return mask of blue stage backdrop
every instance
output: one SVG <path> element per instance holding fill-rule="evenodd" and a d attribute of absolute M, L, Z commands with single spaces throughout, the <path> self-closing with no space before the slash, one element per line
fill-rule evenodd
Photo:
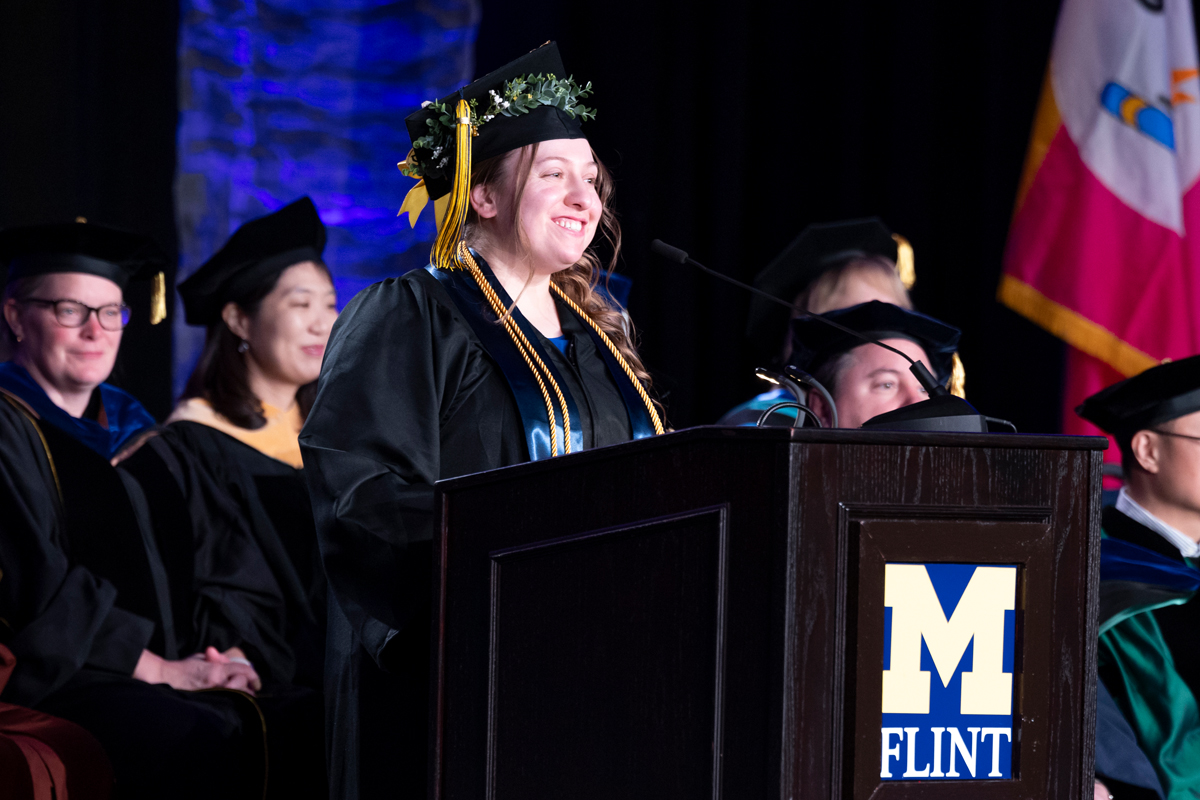
<path fill-rule="evenodd" d="M 414 231 L 396 212 L 413 181 L 401 175 L 396 167 L 411 147 L 402 119 L 426 100 L 442 96 L 472 78 L 480 0 L 299 0 L 271 3 L 255 0 L 182 0 L 180 28 L 180 116 L 175 193 L 180 252 L 179 281 L 207 259 L 237 226 L 306 194 L 311 195 L 330 231 L 325 257 L 334 275 L 341 305 L 366 285 L 425 264 L 434 232 L 431 214 L 425 214 Z M 174 391 L 179 396 L 203 344 L 204 330 L 187 326 L 177 300 L 174 335 Z"/>

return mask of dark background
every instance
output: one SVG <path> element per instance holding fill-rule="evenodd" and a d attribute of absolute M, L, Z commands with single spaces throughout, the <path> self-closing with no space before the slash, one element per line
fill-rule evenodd
<path fill-rule="evenodd" d="M 170 0 L 4 0 L 0 7 L 0 226 L 69 221 L 79 217 L 152 235 L 172 257 L 167 286 L 172 289 L 176 241 L 172 188 L 174 175 L 177 110 L 176 79 L 178 11 Z M 170 375 L 171 354 L 170 323 L 149 326 L 149 284 L 132 284 L 125 297 L 136 312 L 124 336 L 112 382 L 130 389 L 161 419 L 172 406 Z"/>
<path fill-rule="evenodd" d="M 1058 430 L 1062 344 L 994 301 L 1004 243 L 1058 9 L 1057 2 L 982 0 L 971 3 L 890 2 L 787 3 L 738 2 L 701 13 L 699 4 L 677 0 L 611 0 L 601 3 L 485 0 L 476 53 L 480 75 L 551 38 L 559 41 L 569 71 L 595 84 L 599 116 L 588 135 L 615 176 L 626 244 L 621 270 L 635 279 L 630 310 L 642 333 L 642 348 L 675 427 L 710 422 L 759 389 L 750 374 L 757 358 L 743 338 L 748 298 L 706 276 L 649 257 L 648 241 L 662 237 L 707 264 L 747 282 L 808 223 L 877 214 L 914 244 L 918 281 L 913 296 L 919 309 L 962 327 L 968 397 L 985 413 L 1010 418 L 1026 431 Z M 85 217 L 150 233 L 173 254 L 176 250 L 172 192 L 177 112 L 177 9 L 165 0 L 7 0 L 0 13 L 0 226 Z M 134 391 L 160 418 L 170 410 L 170 325 L 147 326 L 145 294 L 130 293 L 137 312 L 126 336 L 114 381 Z"/>

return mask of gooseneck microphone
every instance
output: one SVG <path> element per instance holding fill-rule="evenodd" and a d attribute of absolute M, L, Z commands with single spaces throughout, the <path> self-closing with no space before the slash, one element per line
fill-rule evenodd
<path fill-rule="evenodd" d="M 980 414 L 966 401 L 953 395 L 935 379 L 923 362 L 914 360 L 900 350 L 819 315 L 802 314 L 850 335 L 866 343 L 878 346 L 897 354 L 910 364 L 910 372 L 929 395 L 929 399 L 879 415 L 865 422 L 862 427 L 877 430 L 899 430 L 987 432 L 990 418 Z M 787 308 L 794 314 L 796 310 L 792 303 L 711 269 L 693 259 L 684 251 L 656 239 L 649 245 L 652 252 L 667 260 L 681 265 L 689 264 L 714 277 Z M 1012 423 L 1002 420 L 993 420 L 998 423 L 1016 430 Z"/>

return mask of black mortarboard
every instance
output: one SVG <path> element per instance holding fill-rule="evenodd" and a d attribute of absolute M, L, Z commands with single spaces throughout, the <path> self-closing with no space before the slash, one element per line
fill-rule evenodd
<path fill-rule="evenodd" d="M 497 116 L 478 126 L 478 135 L 472 137 L 472 159 L 474 163 L 535 143 L 557 139 L 584 138 L 579 119 L 560 108 L 549 105 L 540 105 L 527 113 L 516 116 Z M 476 101 L 479 114 L 492 102 L 491 92 L 500 93 L 506 82 L 525 76 L 553 75 L 559 78 L 567 77 L 556 43 L 550 42 L 476 80 L 465 87 L 437 101 L 452 111 L 458 100 Z M 444 160 L 450 170 L 425 173 L 424 180 L 430 199 L 435 200 L 451 192 L 455 153 L 454 140 L 451 136 L 446 150 L 437 154 L 435 164 Z M 431 107 L 424 107 L 406 117 L 405 123 L 413 143 L 430 132 L 430 120 L 435 122 L 442 113 Z M 425 160 L 434 157 L 418 151 L 417 158 Z"/>
<path fill-rule="evenodd" d="M 22 278 L 55 273 L 74 272 L 96 275 L 111 280 L 124 290 L 131 278 L 149 278 L 163 269 L 166 257 L 150 237 L 83 221 L 70 223 L 55 223 L 7 228 L 0 232 L 0 264 L 7 268 L 6 283 Z"/>
<path fill-rule="evenodd" d="M 914 281 L 911 248 L 903 238 L 893 234 L 879 218 L 871 218 L 809 225 L 765 268 L 755 278 L 754 287 L 790 303 L 823 274 L 858 258 L 882 256 L 897 264 L 902 281 L 909 287 Z M 752 300 L 746 335 L 753 342 L 765 342 L 774 348 L 785 321 L 785 310 L 756 296 Z"/>
<path fill-rule="evenodd" d="M 221 249 L 177 287 L 184 305 L 186 320 L 191 325 L 209 325 L 219 321 L 223 307 L 229 302 L 238 302 L 292 265 L 307 261 L 321 262 L 326 240 L 326 230 L 311 199 L 306 196 L 265 216 L 248 221 L 238 228 Z"/>
<path fill-rule="evenodd" d="M 81 273 L 99 276 L 112 281 L 124 290 L 131 279 L 153 279 L 151 322 L 156 323 L 165 318 L 165 280 L 162 272 L 166 261 L 165 255 L 153 239 L 148 236 L 87 222 L 81 218 L 77 222 L 43 224 L 7 228 L 0 232 L 0 267 L 5 270 L 4 285 L 22 278 L 59 273 Z"/>
<path fill-rule="evenodd" d="M 1177 361 L 1161 364 L 1106 388 L 1087 398 L 1076 410 L 1077 414 L 1107 432 L 1119 436 L 1128 436 L 1139 431 L 1200 410 L 1200 354 Z"/>
<path fill-rule="evenodd" d="M 927 365 L 938 381 L 944 385 L 951 375 L 953 357 L 961 334 L 959 330 L 929 316 L 888 303 L 872 301 L 819 315 L 872 339 L 906 338 L 918 344 L 925 350 L 930 361 Z M 793 364 L 810 373 L 814 373 L 831 360 L 865 343 L 860 339 L 810 316 L 796 318 L 792 323 Z"/>

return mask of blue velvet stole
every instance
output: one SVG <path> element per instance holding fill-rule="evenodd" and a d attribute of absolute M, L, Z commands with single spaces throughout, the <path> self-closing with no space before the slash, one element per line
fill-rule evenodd
<path fill-rule="evenodd" d="M 1123 620 L 1140 613 L 1169 605 L 1186 603 L 1200 588 L 1200 571 L 1188 565 L 1126 541 L 1105 536 L 1101 541 L 1100 580 L 1100 634 Z"/>
<path fill-rule="evenodd" d="M 477 283 L 465 270 L 444 271 L 430 265 L 425 269 L 440 282 L 479 338 L 488 354 L 496 361 L 512 390 L 526 433 L 527 445 L 531 461 L 551 458 L 550 431 L 544 398 L 533 374 L 502 325 L 497 324 L 497 319 Z M 582 321 L 614 378 L 627 408 L 634 439 L 654 434 L 647 411 L 635 389 L 607 347 L 586 321 Z M 577 406 L 555 364 L 543 347 L 536 330 L 515 307 L 512 316 L 530 344 L 547 366 L 562 391 L 572 420 L 579 420 Z M 480 268 L 505 307 L 511 307 L 513 302 L 481 256 L 474 254 Z M 556 428 L 561 454 L 565 452 L 561 444 L 564 440 L 557 398 L 552 394 L 552 402 L 556 410 Z M 571 432 L 571 453 L 583 450 L 582 433 L 576 425 Z"/>
<path fill-rule="evenodd" d="M 107 428 L 93 420 L 74 417 L 54 403 L 24 368 L 10 361 L 0 363 L 0 389 L 22 400 L 42 419 L 60 429 L 107 459 L 111 459 L 132 436 L 157 424 L 154 418 L 132 395 L 104 382 L 98 386 L 107 424 Z"/>

